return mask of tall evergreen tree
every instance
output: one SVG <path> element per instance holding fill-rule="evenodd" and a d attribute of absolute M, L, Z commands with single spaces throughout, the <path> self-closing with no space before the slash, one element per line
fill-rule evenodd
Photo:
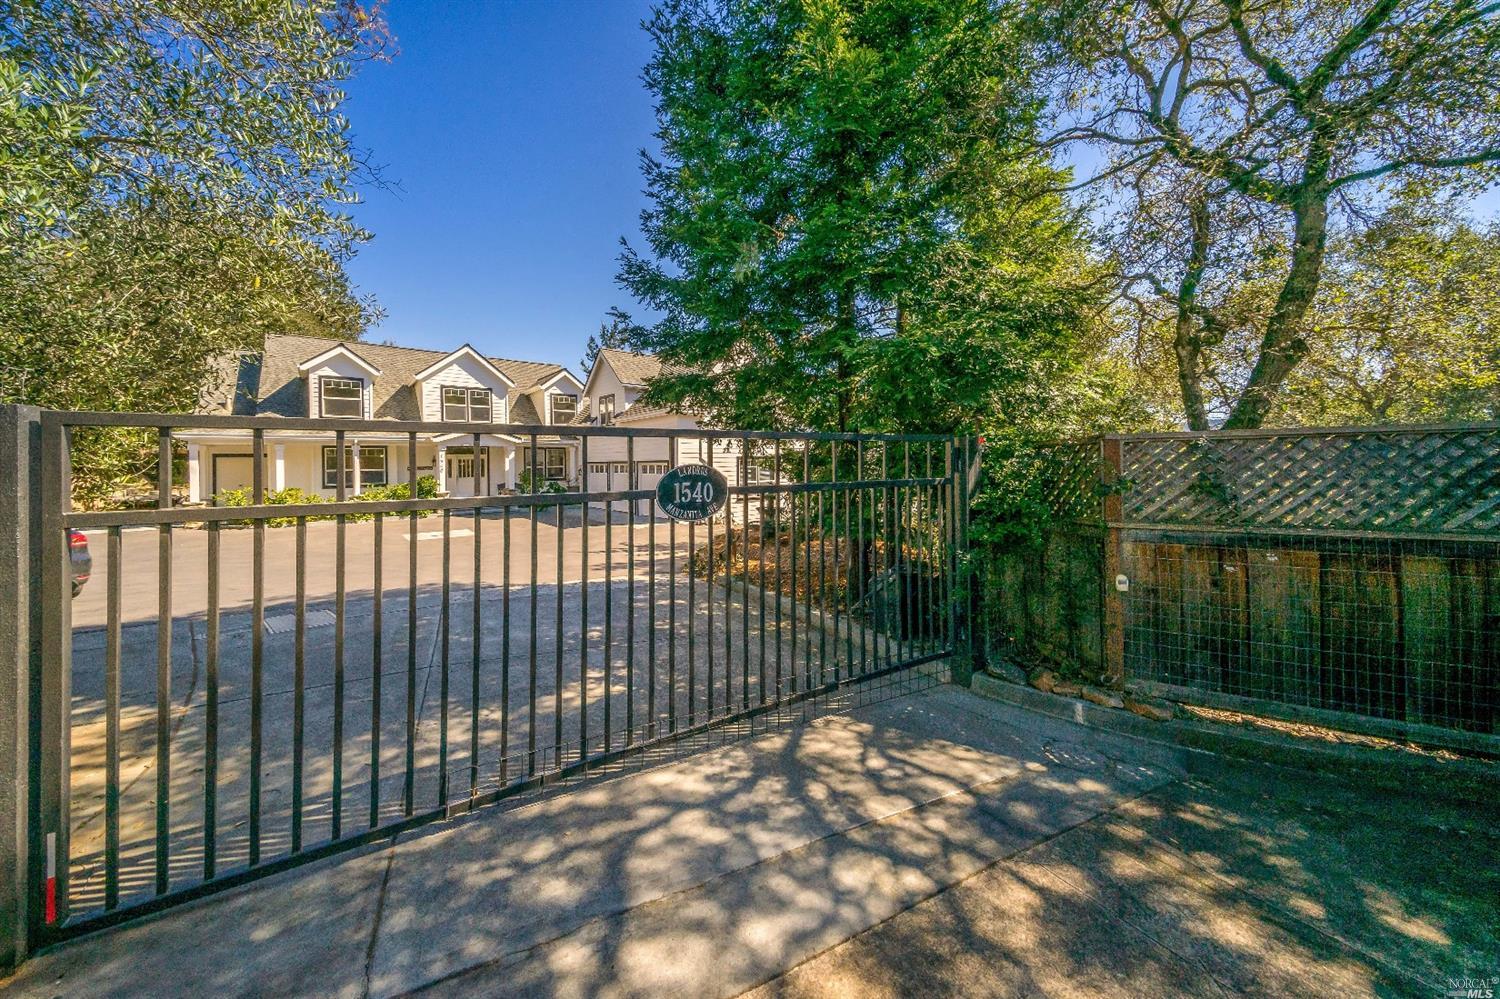
<path fill-rule="evenodd" d="M 630 314 L 616 306 L 611 306 L 607 313 L 607 320 L 601 323 L 598 333 L 590 336 L 586 344 L 584 354 L 580 359 L 580 365 L 585 376 L 591 371 L 601 349 L 625 349 L 629 347 L 635 325 Z"/>
<path fill-rule="evenodd" d="M 642 216 L 650 254 L 625 246 L 620 282 L 664 318 L 632 333 L 632 343 L 690 370 L 657 381 L 653 396 L 731 425 L 836 429 L 968 427 L 996 408 L 1024 404 L 1028 382 L 1066 364 L 1088 295 L 1077 289 L 1083 256 L 1076 225 L 1059 199 L 1035 195 L 1058 181 L 1043 161 L 1017 156 L 1032 113 L 1021 46 L 1011 44 L 1012 28 L 989 0 L 666 0 L 647 25 L 657 47 L 644 78 L 655 96 L 662 156 L 642 155 L 651 207 Z"/>

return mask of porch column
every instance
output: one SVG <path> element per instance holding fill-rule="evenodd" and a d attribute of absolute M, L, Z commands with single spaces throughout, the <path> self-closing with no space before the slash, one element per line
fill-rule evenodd
<path fill-rule="evenodd" d="M 355 439 L 349 446 L 352 453 L 352 476 L 353 482 L 351 495 L 357 496 L 360 492 L 361 474 L 360 461 L 359 457 L 360 451 L 359 442 Z"/>
<path fill-rule="evenodd" d="M 201 453 L 199 445 L 190 443 L 187 448 L 188 496 L 188 502 L 194 504 L 201 502 Z"/>
<path fill-rule="evenodd" d="M 446 475 L 446 445 L 437 447 L 434 464 L 434 473 L 437 480 L 437 492 L 442 493 L 447 492 Z"/>
<path fill-rule="evenodd" d="M 285 462 L 285 444 L 276 444 L 273 451 L 272 476 L 272 491 L 280 491 L 286 489 Z"/>
<path fill-rule="evenodd" d="M 506 489 L 514 491 L 516 487 L 516 458 L 517 450 L 514 446 L 505 450 L 504 484 Z"/>

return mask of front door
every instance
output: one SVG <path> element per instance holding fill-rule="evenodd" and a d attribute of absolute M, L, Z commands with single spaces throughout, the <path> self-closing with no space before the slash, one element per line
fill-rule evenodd
<path fill-rule="evenodd" d="M 451 496 L 466 497 L 476 495 L 474 487 L 475 467 L 476 458 L 472 448 L 448 448 L 445 472 L 447 491 Z M 478 457 L 478 472 L 481 482 L 480 495 L 487 495 L 489 478 L 488 461 L 489 448 L 481 448 Z"/>

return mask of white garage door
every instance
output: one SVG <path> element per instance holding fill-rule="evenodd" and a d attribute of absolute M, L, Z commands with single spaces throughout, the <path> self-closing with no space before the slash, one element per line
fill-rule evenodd
<path fill-rule="evenodd" d="M 211 487 L 214 494 L 233 489 L 248 488 L 252 486 L 254 472 L 252 455 L 217 455 L 213 457 L 213 480 Z"/>

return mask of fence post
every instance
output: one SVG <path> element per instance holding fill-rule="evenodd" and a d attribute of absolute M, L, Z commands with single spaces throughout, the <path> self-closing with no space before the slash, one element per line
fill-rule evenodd
<path fill-rule="evenodd" d="M 40 676 L 41 601 L 37 586 L 41 568 L 40 533 L 40 410 L 30 406 L 0 405 L 0 975 L 22 962 L 32 942 L 28 940 L 28 897 L 30 848 L 28 818 L 32 796 L 39 792 L 29 777 L 31 730 L 36 721 L 34 703 Z"/>
<path fill-rule="evenodd" d="M 1124 685 L 1124 603 L 1125 595 L 1117 588 L 1116 579 L 1122 573 L 1123 559 L 1122 532 L 1118 525 L 1123 519 L 1123 504 L 1120 483 L 1122 476 L 1122 438 L 1117 435 L 1101 436 L 1099 473 L 1102 496 L 1101 512 L 1104 523 L 1103 551 L 1103 656 L 1107 683 L 1117 690 Z"/>

